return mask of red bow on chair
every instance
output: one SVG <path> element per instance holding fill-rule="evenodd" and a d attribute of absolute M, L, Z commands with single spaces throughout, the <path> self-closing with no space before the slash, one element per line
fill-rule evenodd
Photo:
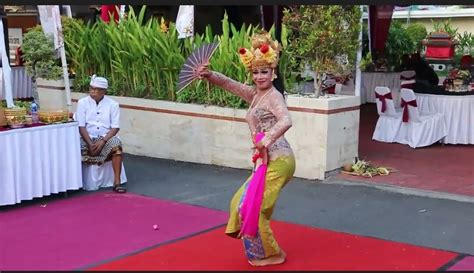
<path fill-rule="evenodd" d="M 417 106 L 416 100 L 408 101 L 408 102 L 402 99 L 401 100 L 401 107 L 403 107 L 403 122 L 408 122 L 409 118 L 408 104 L 409 105 L 414 107 L 418 107 Z"/>
<path fill-rule="evenodd" d="M 392 94 L 390 93 L 384 94 L 386 95 L 381 95 L 376 92 L 375 91 L 375 96 L 377 100 L 378 98 L 381 102 L 382 103 L 381 112 L 384 113 L 386 109 L 386 99 L 391 99 L 392 101 Z"/>

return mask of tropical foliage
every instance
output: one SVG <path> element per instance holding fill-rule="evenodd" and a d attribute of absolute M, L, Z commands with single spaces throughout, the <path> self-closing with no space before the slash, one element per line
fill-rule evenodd
<path fill-rule="evenodd" d="M 412 39 L 409 33 L 403 24 L 399 21 L 392 21 L 389 29 L 389 33 L 385 45 L 385 52 L 387 60 L 389 65 L 396 67 L 398 67 L 400 64 L 402 56 L 406 54 L 413 54 L 416 50 L 416 44 Z"/>
<path fill-rule="evenodd" d="M 414 43 L 415 51 L 420 52 L 421 52 L 423 48 L 423 44 L 422 42 L 427 36 L 427 31 L 423 24 L 419 23 L 412 23 L 405 27 L 407 28 L 406 29 L 407 33 L 413 43 Z"/>
<path fill-rule="evenodd" d="M 85 23 L 79 20 L 64 18 L 63 22 L 67 56 L 70 64 L 75 74 L 74 89 L 80 91 L 87 90 L 91 74 L 96 74 L 107 77 L 110 83 L 110 93 L 114 95 L 166 100 L 223 106 L 238 107 L 245 107 L 246 103 L 239 98 L 204 81 L 197 81 L 176 95 L 176 87 L 178 75 L 186 57 L 196 48 L 204 43 L 219 42 L 220 44 L 210 63 L 210 69 L 220 72 L 238 81 L 250 83 L 250 78 L 248 73 L 240 62 L 237 51 L 240 47 L 249 46 L 250 38 L 256 27 L 243 25 L 239 30 L 229 22 L 226 14 L 222 20 L 222 35 L 215 35 L 209 25 L 203 34 L 196 34 L 193 38 L 179 39 L 175 26 L 172 22 L 167 24 L 162 20 L 152 17 L 148 21 L 144 20 L 145 6 L 137 14 L 131 9 L 127 17 L 117 24 L 112 19 L 110 23 L 99 21 L 95 23 Z M 287 57 L 281 56 L 280 69 L 288 84 L 290 79 L 286 63 Z"/>
<path fill-rule="evenodd" d="M 413 23 L 406 25 L 400 20 L 393 20 L 390 25 L 388 36 L 385 45 L 385 57 L 387 61 L 388 68 L 391 69 L 398 70 L 403 54 L 412 54 L 416 52 L 422 52 L 424 46 L 422 42 L 427 36 L 427 31 L 423 24 L 419 23 Z M 369 62 L 364 62 L 364 65 L 360 65 L 362 69 L 370 67 L 374 67 L 374 65 Z M 368 61 L 370 57 L 367 49 L 364 60 Z"/>
<path fill-rule="evenodd" d="M 451 24 L 451 20 L 449 18 L 448 20 L 442 21 L 437 21 L 431 20 L 431 21 L 433 25 L 433 31 L 430 33 L 437 32 L 445 32 L 449 34 L 452 38 L 455 38 L 457 34 L 458 28 L 454 28 Z"/>
<path fill-rule="evenodd" d="M 457 46 L 457 48 L 460 52 L 462 54 L 472 54 L 472 52 L 474 48 L 474 35 L 471 33 L 469 33 L 466 31 L 465 30 L 463 34 L 457 34 L 457 39 L 459 43 Z"/>

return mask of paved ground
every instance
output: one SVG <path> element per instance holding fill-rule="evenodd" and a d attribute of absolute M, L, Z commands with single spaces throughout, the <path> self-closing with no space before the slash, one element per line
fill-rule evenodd
<path fill-rule="evenodd" d="M 378 166 L 387 166 L 395 169 L 398 171 L 387 176 L 377 176 L 370 179 L 357 176 L 341 174 L 337 176 L 339 179 L 357 181 L 380 185 L 388 185 L 434 192 L 449 193 L 457 195 L 463 195 L 467 197 L 474 197 L 474 174 L 473 161 L 474 145 L 446 145 L 436 144 L 425 147 L 414 149 L 406 145 L 395 143 L 386 143 L 372 140 L 372 136 L 377 122 L 378 116 L 375 103 L 361 105 L 360 113 L 359 144 L 358 153 L 360 158 L 369 161 Z"/>
<path fill-rule="evenodd" d="M 459 201 L 446 199 L 441 195 L 433 197 L 417 196 L 417 191 L 406 191 L 410 194 L 396 192 L 392 189 L 387 190 L 335 180 L 323 183 L 296 178 L 283 190 L 274 215 L 275 219 L 349 233 L 375 237 L 384 239 L 474 255 L 474 202 L 472 198 Z M 128 188 L 130 192 L 227 211 L 230 199 L 250 171 L 136 156 L 126 154 L 125 163 L 129 183 Z"/>

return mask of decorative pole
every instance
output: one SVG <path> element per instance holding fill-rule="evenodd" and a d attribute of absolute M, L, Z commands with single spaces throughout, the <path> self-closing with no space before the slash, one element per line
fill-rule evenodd
<path fill-rule="evenodd" d="M 361 11 L 360 24 L 359 43 L 359 48 L 357 52 L 356 67 L 355 88 L 355 96 L 359 96 L 360 98 L 361 92 L 361 71 L 360 64 L 362 57 L 362 49 L 363 45 L 362 41 L 363 31 L 363 5 L 360 6 Z"/>

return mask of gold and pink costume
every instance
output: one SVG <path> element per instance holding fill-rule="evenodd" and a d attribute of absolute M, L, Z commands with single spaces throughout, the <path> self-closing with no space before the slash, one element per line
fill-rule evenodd
<path fill-rule="evenodd" d="M 291 119 L 283 95 L 273 87 L 260 98 L 255 99 L 257 92 L 256 87 L 246 85 L 231 79 L 214 71 L 208 79 L 212 83 L 235 94 L 243 99 L 251 105 L 247 113 L 246 118 L 252 136 L 259 132 L 266 132 L 262 142 L 268 149 L 269 160 L 266 175 L 263 198 L 260 213 L 257 236 L 253 237 L 245 236 L 241 236 L 240 232 L 241 224 L 241 220 L 239 216 L 239 210 L 242 200 L 245 195 L 252 174 L 235 194 L 230 205 L 230 216 L 225 233 L 230 236 L 243 239 L 244 246 L 246 254 L 249 260 L 260 259 L 266 258 L 280 253 L 280 248 L 273 235 L 270 225 L 270 219 L 275 205 L 281 190 L 293 176 L 295 169 L 295 158 L 292 150 L 287 140 L 285 139 L 284 134 L 291 126 Z"/>

